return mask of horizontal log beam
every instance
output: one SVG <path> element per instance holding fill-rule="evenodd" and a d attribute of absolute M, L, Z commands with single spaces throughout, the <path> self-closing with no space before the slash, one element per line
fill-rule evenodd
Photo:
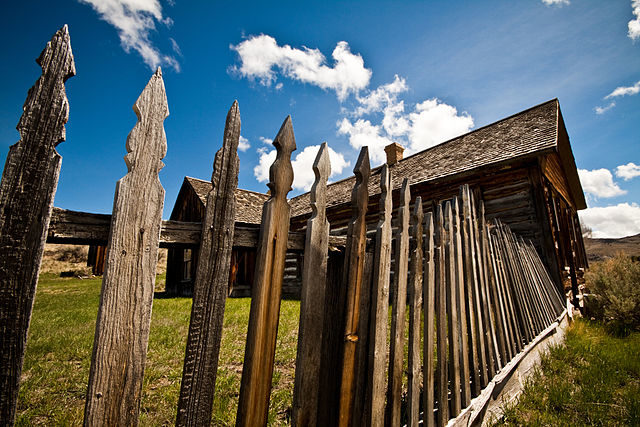
<path fill-rule="evenodd" d="M 54 207 L 47 236 L 47 243 L 87 245 L 106 245 L 108 238 L 111 220 L 111 214 L 97 214 L 67 210 Z M 166 248 L 174 246 L 198 246 L 200 242 L 201 222 L 186 222 L 163 220 L 161 229 L 160 246 Z M 235 225 L 233 247 L 256 248 L 259 230 Z M 304 251 L 305 234 L 301 232 L 289 232 L 287 249 L 293 251 Z M 336 247 L 345 246 L 346 238 L 342 236 L 329 236 L 329 245 Z"/>

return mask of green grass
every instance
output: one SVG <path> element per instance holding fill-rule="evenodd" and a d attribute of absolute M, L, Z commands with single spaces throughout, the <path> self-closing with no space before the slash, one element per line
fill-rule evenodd
<path fill-rule="evenodd" d="M 568 331 L 565 343 L 551 348 L 542 359 L 541 366 L 527 382 L 517 404 L 507 406 L 503 418 L 494 425 L 574 426 L 593 425 L 601 426 L 628 425 L 640 425 L 640 333 L 632 333 L 629 337 L 621 338 L 610 336 L 604 327 L 598 323 L 577 319 Z"/>
<path fill-rule="evenodd" d="M 43 274 L 40 278 L 29 332 L 18 405 L 17 425 L 81 425 L 101 284 L 101 279 L 63 279 L 51 274 Z M 141 406 L 140 425 L 174 425 L 192 299 L 184 298 L 154 299 L 150 335 Z M 233 425 L 235 421 L 250 304 L 250 299 L 227 299 L 214 405 L 213 425 Z M 282 301 L 269 421 L 270 425 L 286 424 L 291 405 L 296 351 L 299 301 Z M 165 279 L 158 276 L 158 283 Z"/>

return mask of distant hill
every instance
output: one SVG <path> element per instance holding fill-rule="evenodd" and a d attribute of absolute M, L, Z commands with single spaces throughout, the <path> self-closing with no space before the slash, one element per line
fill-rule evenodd
<path fill-rule="evenodd" d="M 601 238 L 597 239 L 591 238 L 585 238 L 584 241 L 587 254 L 589 261 L 598 261 L 615 256 L 616 253 L 621 251 L 630 256 L 640 256 L 640 234 L 617 239 Z"/>

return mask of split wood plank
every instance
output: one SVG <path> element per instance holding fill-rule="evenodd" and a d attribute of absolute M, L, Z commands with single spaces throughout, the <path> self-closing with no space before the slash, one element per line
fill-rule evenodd
<path fill-rule="evenodd" d="M 54 207 L 52 212 L 50 224 L 47 235 L 47 243 L 89 245 L 104 245 L 108 242 L 111 214 L 98 214 L 66 210 Z M 190 246 L 197 247 L 200 243 L 200 237 L 203 225 L 199 222 L 186 222 L 167 220 L 163 220 L 161 225 L 160 246 L 166 248 L 174 246 Z M 259 229 L 251 228 L 235 225 L 233 247 L 256 248 L 259 240 Z M 305 233 L 289 231 L 287 250 L 300 252 L 304 251 Z M 329 246 L 336 247 L 344 247 L 346 243 L 346 237 L 329 235 Z"/>
<path fill-rule="evenodd" d="M 465 265 L 465 279 L 467 298 L 467 307 L 470 348 L 472 388 L 472 396 L 478 396 L 482 388 L 480 371 L 482 364 L 480 358 L 482 352 L 481 345 L 481 335 L 478 330 L 479 314 L 477 308 L 477 295 L 474 291 L 474 285 L 477 280 L 476 272 L 474 264 L 473 235 L 471 220 L 470 205 L 468 187 L 462 186 L 460 189 L 460 197 L 462 205 L 462 215 L 461 222 L 463 242 L 464 243 L 463 250 Z"/>
<path fill-rule="evenodd" d="M 423 293 L 424 297 L 423 306 L 424 317 L 423 350 L 423 384 L 423 424 L 428 427 L 433 427 L 435 424 L 434 412 L 435 406 L 435 378 L 434 374 L 435 356 L 435 303 L 436 297 L 435 264 L 438 260 L 435 256 L 434 239 L 434 227 L 433 212 L 428 212 L 425 216 L 424 224 L 426 240 L 425 257 L 425 266 L 423 276 Z"/>
<path fill-rule="evenodd" d="M 420 389 L 420 376 L 421 362 L 420 358 L 421 328 L 421 310 L 423 287 L 423 220 L 424 216 L 421 197 L 417 196 L 411 218 L 411 250 L 409 294 L 409 325 L 408 348 L 408 362 L 407 423 L 408 427 L 417 427 L 419 423 Z"/>
<path fill-rule="evenodd" d="M 438 405 L 437 422 L 438 426 L 442 426 L 446 425 L 449 418 L 448 387 L 447 342 L 447 307 L 446 300 L 447 288 L 446 280 L 445 251 L 446 239 L 444 227 L 444 217 L 442 203 L 437 206 L 434 241 L 435 249 L 434 257 L 435 271 L 435 299 L 437 303 L 437 363 L 436 372 L 438 395 Z"/>
<path fill-rule="evenodd" d="M 64 140 L 69 107 L 64 85 L 66 80 L 75 75 L 75 66 L 67 25 L 55 33 L 36 61 L 42 69 L 42 74 L 29 91 L 23 107 L 23 113 L 16 127 L 20 135 L 20 140 L 9 148 L 0 186 L 0 424 L 9 425 L 14 424 L 20 379 L 23 363 L 28 331 L 44 247 L 61 165 L 62 157 L 56 152 L 56 146 Z"/>
<path fill-rule="evenodd" d="M 404 178 L 400 193 L 400 205 L 398 209 L 397 220 L 394 281 L 393 285 L 392 300 L 393 311 L 391 320 L 388 385 L 387 394 L 386 420 L 385 425 L 395 427 L 400 426 L 401 418 L 402 385 L 403 371 L 407 292 L 408 265 L 409 251 L 409 228 L 410 210 L 409 205 L 411 197 L 408 178 Z"/>
<path fill-rule="evenodd" d="M 324 322 L 329 228 L 330 226 L 326 216 L 326 195 L 327 181 L 331 172 L 328 146 L 324 141 L 319 150 L 313 165 L 315 180 L 310 192 L 311 216 L 307 222 L 302 280 L 298 341 L 292 411 L 292 426 L 316 426 L 321 358 L 322 350 L 322 335 Z"/>
<path fill-rule="evenodd" d="M 455 275 L 457 286 L 456 297 L 456 301 L 458 313 L 458 332 L 460 336 L 460 354 L 461 376 L 461 407 L 467 407 L 471 400 L 471 391 L 469 361 L 468 324 L 466 305 L 466 298 L 464 278 L 464 264 L 462 246 L 462 228 L 460 222 L 460 208 L 458 198 L 454 196 L 453 201 L 453 209 L 454 245 Z"/>
<path fill-rule="evenodd" d="M 346 252 L 343 274 L 343 282 L 346 289 L 346 303 L 343 339 L 343 348 L 338 425 L 345 426 L 350 424 L 353 410 L 355 360 L 359 333 L 360 301 L 363 278 L 366 244 L 366 214 L 368 202 L 368 186 L 370 174 L 370 167 L 368 149 L 365 145 L 361 150 L 354 169 L 354 173 L 356 180 L 351 196 L 352 208 L 352 217 L 348 227 Z"/>
<path fill-rule="evenodd" d="M 384 164 L 381 169 L 380 186 L 380 215 L 376 231 L 376 241 L 371 299 L 371 315 L 369 335 L 369 365 L 370 369 L 367 388 L 370 392 L 365 407 L 366 424 L 373 426 L 383 426 L 385 417 L 385 377 L 387 362 L 387 325 L 388 319 L 391 242 L 391 220 L 392 210 L 391 177 L 388 165 Z"/>
<path fill-rule="evenodd" d="M 276 152 L 276 158 L 270 169 L 268 186 L 272 196 L 264 203 L 256 262 L 248 329 L 236 422 L 236 426 L 266 426 L 273 371 L 278 324 L 290 217 L 290 208 L 286 197 L 293 181 L 293 171 L 291 163 L 291 153 L 297 148 L 290 115 L 285 120 L 273 142 Z"/>
<path fill-rule="evenodd" d="M 176 426 L 205 426 L 210 424 L 211 419 L 225 307 L 228 292 L 230 263 L 234 236 L 234 223 L 236 207 L 235 196 L 238 180 L 239 160 L 237 151 L 241 128 L 240 111 L 236 100 L 227 114 L 222 146 L 215 155 L 213 170 L 211 181 L 212 187 L 207 196 L 206 212 L 201 230 L 201 240 L 194 286 L 193 301 L 177 413 Z"/>
<path fill-rule="evenodd" d="M 165 193 L 158 176 L 167 148 L 163 122 L 169 113 L 161 70 L 158 68 L 137 100 L 133 108 L 138 118 L 138 122 L 127 137 L 126 148 L 128 153 L 124 158 L 129 172 L 117 182 L 116 188 L 110 235 L 95 333 L 92 362 L 89 377 L 84 422 L 86 426 L 101 425 L 137 425 L 148 342 L 157 265 L 160 230 Z"/>
<path fill-rule="evenodd" d="M 455 417 L 461 412 L 461 399 L 460 390 L 461 386 L 460 369 L 460 337 L 459 330 L 460 324 L 458 316 L 457 300 L 456 296 L 458 289 L 456 270 L 454 224 L 452 213 L 451 202 L 447 201 L 445 204 L 444 219 L 444 249 L 445 277 L 447 284 L 446 292 L 447 314 L 447 326 L 449 349 L 449 372 L 451 392 L 451 417 Z"/>

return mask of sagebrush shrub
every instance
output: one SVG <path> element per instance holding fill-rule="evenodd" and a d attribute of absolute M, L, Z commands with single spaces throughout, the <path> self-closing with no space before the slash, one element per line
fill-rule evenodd
<path fill-rule="evenodd" d="M 614 258 L 601 262 L 593 264 L 586 275 L 587 286 L 596 297 L 601 308 L 599 312 L 602 319 L 614 332 L 625 334 L 633 330 L 640 330 L 640 263 L 634 261 L 626 255 L 619 253 Z"/>

